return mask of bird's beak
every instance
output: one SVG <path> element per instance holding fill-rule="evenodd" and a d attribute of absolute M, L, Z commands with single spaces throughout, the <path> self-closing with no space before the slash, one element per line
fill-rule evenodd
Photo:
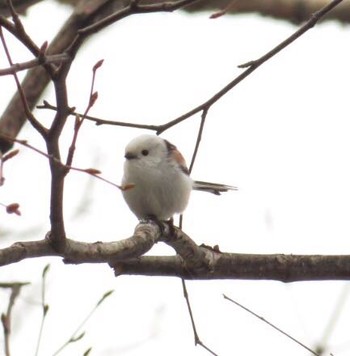
<path fill-rule="evenodd" d="M 137 158 L 137 155 L 133 153 L 129 152 L 126 152 L 124 157 L 128 160 L 135 159 Z"/>

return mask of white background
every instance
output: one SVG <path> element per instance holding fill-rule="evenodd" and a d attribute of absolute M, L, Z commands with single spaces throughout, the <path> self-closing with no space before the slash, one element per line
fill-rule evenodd
<path fill-rule="evenodd" d="M 195 179 L 238 185 L 239 190 L 219 197 L 194 192 L 184 218 L 184 229 L 196 242 L 219 246 L 225 252 L 307 254 L 350 254 L 349 88 L 350 72 L 349 28 L 334 22 L 325 22 L 317 26 L 256 71 L 218 102 L 209 112 L 199 153 L 193 173 Z M 105 119 L 154 124 L 161 124 L 182 114 L 205 101 L 241 72 L 236 66 L 259 57 L 297 30 L 293 25 L 256 15 L 226 16 L 211 21 L 209 12 L 191 16 L 177 12 L 170 14 L 136 15 L 121 21 L 90 39 L 73 64 L 68 80 L 70 105 L 83 112 L 87 104 L 93 65 L 100 59 L 105 60 L 97 75 L 96 88 L 100 97 L 89 114 Z M 23 289 L 13 312 L 12 355 L 34 355 L 41 317 L 40 300 L 41 271 L 47 263 L 52 264 L 47 278 L 46 298 L 50 308 L 45 325 L 40 355 L 50 355 L 65 342 L 106 290 L 115 290 L 84 328 L 86 334 L 82 341 L 66 348 L 62 355 L 81 355 L 89 346 L 93 347 L 92 355 L 209 355 L 204 349 L 195 346 L 180 280 L 174 278 L 116 277 L 107 265 L 64 265 L 58 257 L 29 260 L 1 268 L 1 281 L 31 281 L 31 285 Z M 287 284 L 261 281 L 193 281 L 187 283 L 200 339 L 219 355 L 308 355 L 306 350 L 223 298 L 223 293 L 241 303 L 310 347 L 324 340 L 335 356 L 348 355 L 350 350 L 349 325 L 348 284 L 344 282 L 307 282 Z M 18 240 L 42 239 L 49 228 L 49 173 L 47 160 L 20 146 L 20 155 L 5 164 L 6 183 L 1 189 L 0 203 L 19 202 L 23 216 L 12 216 L 0 211 L 0 246 L 5 247 Z M 81 173 L 72 172 L 67 179 L 65 195 L 66 230 L 69 237 L 82 241 L 112 241 L 131 236 L 137 222 L 116 189 Z M 74 165 L 81 168 L 93 167 L 102 170 L 103 176 L 118 183 L 121 179 L 125 143 L 142 131 L 110 126 L 97 126 L 86 122 L 80 133 Z M 51 39 L 69 14 L 70 9 L 49 0 L 32 8 L 23 20 L 28 32 L 38 44 Z M 200 118 L 198 114 L 162 135 L 178 146 L 189 163 L 193 149 Z M 3 109 L 15 90 L 13 77 L 2 77 L 0 104 Z M 31 127 L 25 126 L 19 137 L 43 150 L 45 145 Z M 7 35 L 14 63 L 30 59 L 30 55 Z M 342 295 L 345 301 L 328 341 L 325 332 Z M 63 153 L 67 149 L 73 133 L 71 120 L 62 137 Z M 34 113 L 45 123 L 50 124 L 53 112 L 39 110 Z M 152 249 L 151 254 L 174 254 L 169 247 L 159 244 Z M 7 305 L 8 291 L 0 290 L 0 310 L 4 311 Z M 47 90 L 43 97 L 54 105 L 53 90 Z M 8 66 L 1 53 L 1 69 Z M 0 340 L 0 355 L 4 343 Z"/>

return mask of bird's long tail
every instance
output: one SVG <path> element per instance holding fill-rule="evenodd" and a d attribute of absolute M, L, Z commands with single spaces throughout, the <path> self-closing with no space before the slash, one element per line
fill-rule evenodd
<path fill-rule="evenodd" d="M 238 190 L 238 188 L 234 186 L 225 185 L 225 184 L 212 183 L 200 181 L 194 181 L 193 188 L 194 189 L 196 190 L 208 192 L 216 195 L 220 195 L 221 193 L 226 192 L 232 190 Z"/>

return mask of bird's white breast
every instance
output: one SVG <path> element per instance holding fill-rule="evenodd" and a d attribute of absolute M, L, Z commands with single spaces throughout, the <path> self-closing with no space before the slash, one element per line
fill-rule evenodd
<path fill-rule="evenodd" d="M 161 220 L 167 220 L 175 214 L 183 212 L 187 205 L 192 187 L 192 182 L 191 178 L 174 165 L 167 161 L 155 162 L 154 166 L 144 166 L 140 160 L 126 160 L 124 167 L 123 185 L 130 184 L 134 184 L 134 187 L 123 192 L 124 197 L 130 208 L 139 219 L 146 218 L 149 216 L 154 216 Z"/>

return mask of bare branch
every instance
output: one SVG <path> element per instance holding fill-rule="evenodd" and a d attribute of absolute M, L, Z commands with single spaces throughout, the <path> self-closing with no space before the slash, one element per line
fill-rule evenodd
<path fill-rule="evenodd" d="M 20 21 L 18 15 L 16 18 L 15 16 L 15 21 L 14 23 L 9 20 L 5 18 L 0 16 L 0 25 L 13 35 L 20 42 L 36 57 L 38 57 L 40 52 L 40 48 L 36 45 L 30 37 L 25 31 L 23 26 Z"/>
<path fill-rule="evenodd" d="M 175 119 L 161 126 L 161 127 L 156 133 L 159 134 L 194 115 L 204 110 L 208 110 L 213 105 L 233 88 L 247 77 L 254 71 L 264 63 L 285 48 L 310 29 L 325 15 L 343 1 L 341 0 L 334 0 L 312 15 L 305 25 L 304 25 L 293 34 L 270 51 L 257 60 L 255 61 L 251 61 L 238 67 L 248 67 L 246 70 L 229 83 L 223 88 L 209 99 L 195 108 Z"/>
<path fill-rule="evenodd" d="M 200 143 L 202 138 L 203 129 L 204 129 L 205 122 L 208 112 L 208 108 L 204 108 L 202 113 L 201 120 L 198 132 L 195 146 L 194 151 L 192 155 L 191 162 L 189 168 L 189 172 L 191 173 L 193 169 L 194 164 L 196 159 L 199 148 Z"/>
<path fill-rule="evenodd" d="M 86 117 L 86 116 L 94 104 L 98 97 L 98 96 L 97 92 L 94 92 L 94 88 L 96 73 L 97 69 L 101 67 L 103 60 L 100 60 L 94 65 L 90 91 L 89 100 L 87 106 L 83 115 L 82 116 L 78 115 L 76 115 L 75 119 L 74 132 L 72 142 L 69 148 L 68 157 L 67 155 L 66 165 L 71 167 L 72 163 L 74 154 L 76 148 L 76 144 L 78 136 L 79 131 Z"/>
<path fill-rule="evenodd" d="M 257 318 L 288 338 L 302 347 L 312 354 L 316 356 L 321 356 L 310 348 L 292 336 L 270 322 L 264 318 L 258 315 L 250 309 L 246 307 L 234 300 L 230 298 L 225 295 L 223 295 L 224 298 L 234 304 L 238 306 L 244 310 Z"/>
<path fill-rule="evenodd" d="M 46 128 L 37 121 L 28 105 L 27 99 L 21 85 L 16 72 L 14 72 L 13 75 L 14 78 L 16 83 L 17 89 L 21 99 L 23 109 L 25 114 L 27 118 L 30 122 L 43 137 L 45 137 L 47 132 Z M 1 26 L 0 27 L 0 38 L 7 58 L 10 65 L 11 67 L 13 64 L 12 59 L 5 40 Z"/>
<path fill-rule="evenodd" d="M 311 15 L 309 19 L 305 24 L 289 37 L 263 56 L 256 60 L 251 61 L 241 65 L 239 65 L 239 68 L 256 67 L 260 65 L 278 53 L 283 49 L 289 45 L 301 36 L 307 31 L 315 26 L 318 21 L 330 11 L 344 0 L 334 0 L 328 4 L 318 11 Z"/>
<path fill-rule="evenodd" d="M 169 276 L 187 279 L 238 279 L 275 280 L 286 282 L 321 280 L 350 280 L 350 255 L 291 255 L 275 254 L 269 255 L 247 254 L 223 253 L 211 248 L 198 246 L 188 236 L 178 229 L 173 230 L 169 228 L 168 224 L 163 224 L 161 231 L 157 224 L 150 223 L 137 225 L 133 236 L 127 239 L 111 242 L 84 243 L 67 239 L 64 250 L 59 252 L 53 249 L 49 234 L 46 239 L 38 241 L 18 242 L 9 247 L 0 250 L 0 266 L 17 262 L 27 258 L 31 258 L 47 256 L 58 256 L 63 257 L 66 263 L 109 263 L 115 270 L 116 275 L 125 274 L 151 276 Z M 178 255 L 174 256 L 142 256 L 157 242 L 164 241 L 175 249 Z"/>
<path fill-rule="evenodd" d="M 47 55 L 64 53 L 64 51 L 74 39 L 79 28 L 85 26 L 93 21 L 93 17 L 98 15 L 101 7 L 107 0 L 82 0 L 71 15 L 47 49 Z M 26 76 L 21 85 L 28 102 L 28 107 L 32 110 L 48 84 L 50 79 L 47 67 L 36 67 L 29 71 Z M 25 114 L 21 106 L 21 97 L 17 92 L 8 105 L 0 120 L 0 133 L 4 134 L 10 137 L 16 137 L 26 120 Z M 10 22 L 2 17 L 0 17 L 0 24 L 13 34 L 17 34 L 15 26 Z M 12 143 L 2 139 L 0 141 L 0 151 L 5 152 L 11 148 Z M 37 56 L 40 56 L 40 47 L 32 48 L 32 53 Z M 31 50 L 28 43 L 22 42 L 27 48 Z M 21 36 L 18 36 L 19 41 L 21 41 Z M 49 74 L 54 75 L 54 73 Z"/>
<path fill-rule="evenodd" d="M 226 0 L 201 0 L 186 8 L 185 10 L 191 13 L 210 11 L 218 15 L 222 14 L 233 15 L 252 13 L 257 13 L 263 16 L 267 16 L 282 20 L 289 21 L 296 24 L 300 24 L 304 22 L 315 12 L 320 8 L 325 5 L 326 0 L 315 0 L 311 1 L 297 0 L 263 0 L 265 1 L 255 0 L 234 1 Z M 326 20 L 335 20 L 347 23 L 350 22 L 350 2 L 344 1 L 341 6 L 336 8 L 326 16 Z M 154 0 L 145 0 L 143 1 L 150 2 Z"/>
<path fill-rule="evenodd" d="M 20 63 L 15 63 L 8 68 L 2 69 L 0 69 L 0 76 L 10 75 L 14 75 L 13 74 L 21 71 L 30 69 L 38 66 L 43 65 L 50 63 L 57 63 L 57 64 L 70 60 L 70 58 L 65 54 L 56 54 L 58 55 L 53 55 L 45 56 L 43 62 L 42 60 L 38 58 L 24 62 Z"/>
<path fill-rule="evenodd" d="M 193 333 L 194 333 L 195 345 L 199 345 L 209 352 L 211 354 L 215 356 L 217 356 L 217 354 L 206 346 L 200 339 L 197 330 L 195 322 L 191 305 L 189 298 L 189 295 L 187 289 L 185 280 L 182 277 L 181 282 L 182 280 L 183 293 L 186 303 L 191 322 Z"/>
<path fill-rule="evenodd" d="M 135 128 L 142 129 L 146 129 L 156 131 L 160 129 L 160 125 L 155 125 L 137 124 L 125 122 L 111 120 L 107 120 L 98 118 L 92 116 L 86 115 L 84 119 L 95 122 L 97 126 L 104 125 L 110 125 Z M 48 103 L 45 99 L 42 105 L 38 105 L 37 108 L 40 109 L 47 109 L 56 111 L 57 107 Z M 84 114 L 73 111 L 69 114 L 74 116 L 78 115 L 81 116 Z"/>
<path fill-rule="evenodd" d="M 37 343 L 36 348 L 35 356 L 39 355 L 39 350 L 42 337 L 42 335 L 47 314 L 49 310 L 49 306 L 46 302 L 46 276 L 49 270 L 51 264 L 47 264 L 44 268 L 42 273 L 41 294 L 41 298 L 42 316 Z"/>
<path fill-rule="evenodd" d="M 1 283 L 0 286 L 2 288 L 10 288 L 11 292 L 7 309 L 6 313 L 1 314 L 1 321 L 3 326 L 4 332 L 4 348 L 5 354 L 6 356 L 10 356 L 10 346 L 11 324 L 11 316 L 14 305 L 17 298 L 20 292 L 21 288 L 30 283 L 20 283 L 17 282 L 13 283 Z"/>
<path fill-rule="evenodd" d="M 117 260 L 122 260 L 139 257 L 148 251 L 155 243 L 159 241 L 161 233 L 157 224 L 139 224 L 136 228 L 133 236 L 123 240 L 107 243 L 98 242 L 92 243 L 87 243 L 66 239 L 65 244 L 65 249 L 62 251 L 55 250 L 52 246 L 50 232 L 45 239 L 37 241 L 18 242 L 9 247 L 0 250 L 0 266 L 6 265 L 18 262 L 24 259 L 48 256 L 58 256 L 63 257 L 65 262 L 77 264 L 84 263 L 106 263 Z"/>
<path fill-rule="evenodd" d="M 124 274 L 133 275 L 156 276 L 179 277 L 186 279 L 208 280 L 213 279 L 232 279 L 255 280 L 275 280 L 283 282 L 308 281 L 333 280 L 350 280 L 350 255 L 288 255 L 278 254 L 268 255 L 246 254 L 222 253 L 211 251 L 214 254 L 210 268 L 190 271 L 180 256 L 143 256 L 136 260 L 131 260 L 119 262 L 114 265 L 116 275 Z"/>
<path fill-rule="evenodd" d="M 263 16 L 268 16 L 279 19 L 288 21 L 299 24 L 307 20 L 311 14 L 324 5 L 325 0 L 304 1 L 304 0 L 268 0 L 263 1 L 257 0 L 247 0 L 243 1 L 233 0 L 200 0 L 183 9 L 191 13 L 205 12 L 215 12 L 209 17 L 214 18 L 224 15 L 234 15 L 248 13 L 258 13 Z M 327 20 L 334 20 L 344 22 L 350 22 L 350 2 L 344 2 L 341 7 L 337 8 L 327 16 Z M 12 0 L 17 12 L 20 13 L 25 13 L 30 6 L 43 0 Z M 0 2 L 0 15 L 5 16 L 11 15 L 5 2 Z M 143 3 L 154 3 L 154 0 L 143 0 Z M 71 2 L 77 3 L 79 1 L 76 0 Z"/>
<path fill-rule="evenodd" d="M 193 109 L 177 118 L 172 120 L 165 124 L 161 125 L 153 125 L 133 124 L 125 122 L 104 120 L 93 117 L 86 116 L 86 118 L 95 122 L 100 125 L 105 124 L 155 130 L 159 134 L 200 112 L 208 111 L 211 106 L 213 105 L 233 88 L 248 76 L 256 69 L 283 49 L 293 42 L 303 34 L 310 29 L 323 17 L 339 4 L 343 0 L 333 0 L 333 1 L 311 16 L 308 21 L 299 29 L 284 41 L 282 42 L 273 49 L 258 59 L 239 66 L 242 68 L 248 67 L 247 69 L 210 98 L 205 102 Z M 44 106 L 39 106 L 39 108 L 45 108 L 57 110 L 57 108 L 44 102 Z M 124 9 L 120 12 L 125 16 L 129 13 L 130 9 Z M 79 32 L 84 34 L 84 31 L 88 31 L 88 29 L 84 29 Z"/>
<path fill-rule="evenodd" d="M 104 294 L 84 319 L 73 332 L 68 340 L 56 350 L 53 355 L 54 356 L 58 355 L 64 349 L 70 344 L 82 339 L 82 338 L 85 334 L 85 332 L 80 330 L 82 330 L 82 329 L 89 320 L 100 306 L 100 305 L 115 291 L 111 290 L 104 293 Z M 88 355 L 85 352 L 84 355 Z"/>
<path fill-rule="evenodd" d="M 135 14 L 145 13 L 164 12 L 171 12 L 189 5 L 199 0 L 190 0 L 164 1 L 158 2 L 150 4 L 139 4 L 138 1 L 134 1 L 130 1 L 128 6 L 117 12 L 105 18 L 94 24 L 79 30 L 79 34 L 85 36 L 90 34 L 95 33 L 108 26 L 130 15 Z"/>
<path fill-rule="evenodd" d="M 20 13 L 25 13 L 28 8 L 34 4 L 35 4 L 39 2 L 43 0 L 12 0 L 12 2 L 15 7 L 17 12 Z M 9 16 L 11 15 L 11 11 L 10 11 L 6 1 L 1 1 L 0 4 L 0 15 L 3 16 Z"/>
<path fill-rule="evenodd" d="M 30 144 L 25 140 L 13 138 L 0 134 L 0 139 L 3 138 L 8 141 L 15 142 L 19 144 L 32 150 L 42 156 L 50 160 L 54 160 L 58 164 L 59 164 L 68 171 L 71 170 L 88 174 L 100 180 L 121 190 L 124 188 L 121 186 L 99 175 L 102 173 L 98 169 L 92 168 L 82 168 L 71 166 L 64 165 L 59 159 L 42 151 L 34 146 Z M 1 163 L 2 163 L 11 158 L 18 153 L 18 150 L 14 150 L 0 159 L 0 174 L 2 167 Z M 0 183 L 1 181 L 1 173 L 0 175 Z"/>

